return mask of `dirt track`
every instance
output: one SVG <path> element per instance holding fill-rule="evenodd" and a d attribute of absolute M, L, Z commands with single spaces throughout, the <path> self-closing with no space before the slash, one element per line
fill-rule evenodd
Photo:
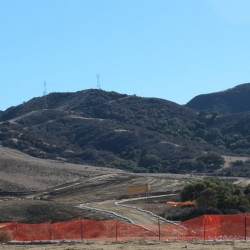
<path fill-rule="evenodd" d="M 166 174 L 161 174 L 157 175 L 151 174 L 134 174 L 121 170 L 96 167 L 84 165 L 69 164 L 62 162 L 33 158 L 17 151 L 0 147 L 0 192 L 0 217 L 0 221 L 18 220 L 19 221 L 30 221 L 28 217 L 32 216 L 34 222 L 41 222 L 42 219 L 46 220 L 50 220 L 49 215 L 44 215 L 47 206 L 55 208 L 55 210 L 68 208 L 74 206 L 84 203 L 93 203 L 97 207 L 101 209 L 109 209 L 126 216 L 131 215 L 131 210 L 120 207 L 114 206 L 112 201 L 118 200 L 122 197 L 127 197 L 126 189 L 129 186 L 139 185 L 149 183 L 152 187 L 151 194 L 166 194 L 175 192 L 181 189 L 185 182 L 193 179 L 195 177 L 185 176 L 181 179 L 177 176 Z M 87 209 L 78 209 L 74 207 L 74 213 L 79 217 L 98 219 L 110 219 L 110 215 L 92 212 Z M 150 216 L 146 216 L 141 213 L 133 211 L 133 217 L 136 222 L 140 223 L 151 224 L 157 221 Z M 39 213 L 34 215 L 34 213 L 30 215 L 26 210 L 30 211 L 32 207 L 37 206 L 39 204 L 44 205 L 44 210 L 39 212 L 43 213 L 43 217 L 39 217 Z M 72 219 L 72 213 L 69 208 L 64 214 L 65 220 Z M 167 198 L 162 204 L 161 209 L 158 213 L 163 213 L 166 205 Z M 51 216 L 52 221 L 56 220 L 55 215 Z M 59 216 L 58 220 L 62 219 Z"/>

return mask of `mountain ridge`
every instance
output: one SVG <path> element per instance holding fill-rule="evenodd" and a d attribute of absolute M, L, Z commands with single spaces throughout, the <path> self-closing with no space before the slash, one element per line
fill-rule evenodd
<path fill-rule="evenodd" d="M 250 111 L 250 104 L 249 100 L 250 94 L 250 83 L 244 83 L 228 89 L 226 90 L 212 93 L 199 95 L 190 100 L 185 106 L 194 109 L 201 110 L 205 110 L 209 112 L 217 112 L 221 114 L 229 114 L 243 112 Z"/>
<path fill-rule="evenodd" d="M 207 171 L 214 172 L 219 166 L 212 165 L 207 163 L 201 163 L 204 159 L 200 157 L 206 153 L 214 152 L 218 155 L 250 155 L 250 112 L 221 115 L 201 110 L 193 109 L 159 98 L 147 98 L 93 89 L 67 93 L 51 93 L 46 96 L 46 106 L 44 97 L 37 97 L 15 107 L 10 108 L 0 114 L 0 142 L 2 146 L 13 148 L 36 157 L 50 159 L 55 159 L 69 162 L 119 168 L 136 172 L 166 172 L 179 173 Z M 211 153 L 211 157 L 216 156 Z"/>

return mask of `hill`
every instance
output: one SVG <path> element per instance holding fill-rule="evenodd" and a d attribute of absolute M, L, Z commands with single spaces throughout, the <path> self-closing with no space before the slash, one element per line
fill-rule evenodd
<path fill-rule="evenodd" d="M 46 106 L 44 97 L 38 97 L 18 106 L 10 108 L 0 114 L 0 141 L 2 146 L 16 149 L 35 157 L 60 160 L 73 163 L 90 164 L 105 167 L 118 168 L 135 172 L 169 172 L 173 173 L 208 172 L 212 173 L 222 166 L 223 162 L 217 161 L 220 155 L 250 155 L 249 144 L 250 136 L 248 126 L 250 126 L 249 114 L 243 113 L 233 115 L 221 116 L 191 109 L 166 100 L 155 98 L 145 98 L 100 90 L 89 89 L 72 93 L 52 93 L 46 96 Z M 202 157 L 205 152 L 209 152 L 210 162 Z"/>
<path fill-rule="evenodd" d="M 211 113 L 213 112 L 217 112 L 221 114 L 230 114 L 250 111 L 250 103 L 249 99 L 250 97 L 250 83 L 245 83 L 224 91 L 214 93 L 206 94 L 199 95 L 195 97 L 186 104 L 186 107 L 193 109 L 201 110 L 205 110 Z"/>

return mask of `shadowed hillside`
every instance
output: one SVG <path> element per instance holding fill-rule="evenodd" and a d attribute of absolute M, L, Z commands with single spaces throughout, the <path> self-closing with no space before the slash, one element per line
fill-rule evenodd
<path fill-rule="evenodd" d="M 221 114 L 229 114 L 243 112 L 250 111 L 250 83 L 245 83 L 247 84 L 242 84 L 230 89 L 223 91 L 214 93 L 199 95 L 195 97 L 186 104 L 186 107 L 199 110 L 205 110 L 209 112 L 217 112 Z"/>
<path fill-rule="evenodd" d="M 0 114 L 0 141 L 2 146 L 14 148 L 33 156 L 41 158 L 54 159 L 69 162 L 90 164 L 105 167 L 118 168 L 135 172 L 170 172 L 174 173 L 207 172 L 213 173 L 222 167 L 223 163 L 217 159 L 221 154 L 242 155 L 246 156 L 250 155 L 250 125 L 249 114 L 243 113 L 232 115 L 219 116 L 214 113 L 194 110 L 163 99 L 138 97 L 134 95 L 128 95 L 91 89 L 72 93 L 52 93 L 46 96 L 47 104 L 47 109 L 44 109 L 44 97 L 38 97 L 20 105 L 8 109 Z M 210 161 L 202 157 L 205 153 L 209 153 Z"/>

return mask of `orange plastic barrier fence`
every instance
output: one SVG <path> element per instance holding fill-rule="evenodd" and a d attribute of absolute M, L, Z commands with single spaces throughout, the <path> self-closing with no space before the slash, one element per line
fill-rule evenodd
<path fill-rule="evenodd" d="M 75 220 L 73 220 L 65 222 L 62 222 L 51 224 L 51 240 L 82 240 L 83 236 L 83 220 L 79 219 Z"/>
<path fill-rule="evenodd" d="M 179 206 L 195 205 L 196 205 L 196 202 L 194 201 L 188 201 L 182 202 L 168 201 L 167 203 L 168 205 Z"/>
<path fill-rule="evenodd" d="M 84 220 L 84 238 L 87 239 L 106 239 L 115 240 L 116 238 L 116 232 L 117 222 L 114 220 L 102 220 L 98 221 L 90 220 Z"/>
<path fill-rule="evenodd" d="M 49 222 L 44 222 L 46 223 L 36 224 L 29 224 L 17 223 L 16 228 L 17 232 L 16 233 L 16 240 L 19 241 L 26 241 L 43 240 L 47 240 L 51 238 L 50 236 L 51 234 L 51 226 Z"/>
<path fill-rule="evenodd" d="M 205 215 L 183 222 L 169 224 L 161 222 L 157 225 L 138 225 L 112 220 L 104 220 L 96 221 L 92 220 L 78 219 L 65 222 L 53 223 L 48 222 L 37 224 L 27 224 L 14 222 L 6 223 L 0 223 L 0 233 L 4 230 L 8 230 L 12 236 L 12 240 L 21 241 L 75 240 L 100 240 L 111 241 L 134 240 L 144 239 L 175 240 L 246 240 L 250 239 L 250 214 L 237 214 L 235 215 Z"/>

